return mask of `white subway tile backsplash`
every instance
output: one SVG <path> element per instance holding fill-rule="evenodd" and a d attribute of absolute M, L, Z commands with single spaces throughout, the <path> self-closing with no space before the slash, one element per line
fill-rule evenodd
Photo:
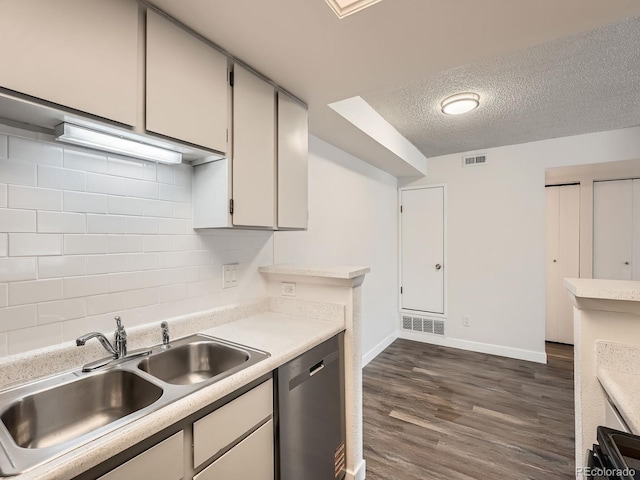
<path fill-rule="evenodd" d="M 68 278 L 63 278 L 63 288 L 64 298 L 71 298 L 84 297 L 108 293 L 108 275 L 97 275 L 95 276 L 88 276 Z"/>
<path fill-rule="evenodd" d="M 24 209 L 43 210 L 58 211 L 62 210 L 63 200 L 63 191 L 50 189 L 34 187 L 10 185 L 8 188 L 8 206 L 11 208 Z"/>
<path fill-rule="evenodd" d="M 96 315 L 110 312 L 117 313 L 124 310 L 128 310 L 149 305 L 153 305 L 158 303 L 158 288 L 147 288 L 149 289 L 131 290 L 125 291 L 98 296 L 89 297 L 86 299 L 87 303 L 87 311 L 88 315 Z"/>
<path fill-rule="evenodd" d="M 20 137 L 13 136 L 9 138 L 8 150 L 10 159 L 19 160 L 37 164 L 43 164 L 55 166 L 63 166 L 63 160 L 62 147 L 58 145 L 53 144 Z"/>
<path fill-rule="evenodd" d="M 144 238 L 144 252 L 155 252 L 170 251 L 174 250 L 174 237 L 169 235 L 146 235 Z"/>
<path fill-rule="evenodd" d="M 143 271 L 141 272 L 134 272 L 111 274 L 108 277 L 108 289 L 110 293 L 129 290 L 142 289 L 147 287 L 154 286 L 149 280 L 148 273 Z"/>
<path fill-rule="evenodd" d="M 90 172 L 103 173 L 107 173 L 107 160 L 106 155 L 93 153 L 91 151 L 75 150 L 65 146 L 63 155 L 64 159 L 63 162 L 65 168 Z"/>
<path fill-rule="evenodd" d="M 58 255 L 62 255 L 62 235 L 48 234 L 29 234 L 11 233 L 9 236 L 9 256 L 13 257 L 24 256 L 35 256 Z"/>
<path fill-rule="evenodd" d="M 197 251 L 192 251 L 188 252 L 188 265 L 210 265 L 212 262 L 212 257 L 211 253 L 207 250 L 201 250 Z"/>
<path fill-rule="evenodd" d="M 222 276 L 221 268 L 222 269 L 221 265 L 205 265 L 199 267 L 200 275 L 200 280 L 221 280 Z"/>
<path fill-rule="evenodd" d="M 114 315 L 106 314 L 95 316 L 91 316 L 64 321 L 62 324 L 63 328 L 63 342 L 73 341 L 80 336 L 92 331 L 106 332 L 110 332 L 114 330 Z M 125 325 L 128 325 L 125 318 Z"/>
<path fill-rule="evenodd" d="M 33 164 L 5 159 L 0 159 L 0 183 L 35 186 L 37 183 L 37 166 Z"/>
<path fill-rule="evenodd" d="M 62 324 L 56 323 L 7 332 L 8 352 L 11 355 L 58 344 L 63 341 L 62 330 Z"/>
<path fill-rule="evenodd" d="M 189 235 L 179 235 L 173 236 L 174 240 L 174 250 L 179 251 L 187 251 L 196 250 L 200 249 L 200 240 L 198 236 L 194 234 Z"/>
<path fill-rule="evenodd" d="M 126 232 L 129 234 L 158 234 L 159 229 L 158 224 L 158 218 L 134 217 L 127 217 L 126 220 Z"/>
<path fill-rule="evenodd" d="M 38 233 L 86 233 L 86 218 L 85 214 L 78 213 L 56 212 L 38 211 L 37 219 L 38 221 Z"/>
<path fill-rule="evenodd" d="M 174 203 L 174 213 L 173 215 L 175 218 L 190 219 L 192 218 L 192 208 L 191 204 L 185 203 Z"/>
<path fill-rule="evenodd" d="M 191 188 L 186 186 L 171 185 L 163 184 L 159 184 L 159 198 L 163 200 L 186 203 L 191 202 Z"/>
<path fill-rule="evenodd" d="M 0 282 L 11 282 L 27 280 L 36 280 L 36 258 L 0 258 Z"/>
<path fill-rule="evenodd" d="M 73 319 L 85 317 L 86 315 L 86 302 L 85 298 L 64 300 L 42 303 L 37 304 L 37 323 L 41 325 L 60 322 Z"/>
<path fill-rule="evenodd" d="M 64 191 L 64 210 L 68 212 L 75 212 L 90 213 L 103 214 L 107 213 L 107 197 L 103 195 L 87 193 Z"/>
<path fill-rule="evenodd" d="M 6 257 L 8 254 L 8 234 L 4 233 L 0 233 L 0 257 Z"/>
<path fill-rule="evenodd" d="M 86 176 L 86 191 L 88 192 L 122 196 L 126 195 L 126 185 L 122 178 L 99 174 L 87 173 Z"/>
<path fill-rule="evenodd" d="M 109 235 L 108 240 L 108 253 L 135 253 L 143 251 L 143 236 L 121 235 Z"/>
<path fill-rule="evenodd" d="M 38 260 L 38 278 L 42 279 L 49 278 L 57 278 L 86 275 L 87 271 L 86 262 L 86 257 L 82 256 L 75 256 L 67 255 L 63 256 L 39 257 Z"/>
<path fill-rule="evenodd" d="M 91 275 L 96 274 L 102 274 L 126 271 L 126 254 L 109 254 L 109 255 L 87 256 L 87 274 Z"/>
<path fill-rule="evenodd" d="M 124 184 L 126 196 L 149 199 L 159 199 L 159 183 L 153 182 L 130 179 L 120 179 Z"/>
<path fill-rule="evenodd" d="M 38 165 L 38 186 L 59 189 L 77 191 L 85 191 L 86 187 L 86 175 L 83 171 L 78 171 L 61 168 L 52 167 L 44 165 Z"/>
<path fill-rule="evenodd" d="M 8 306 L 8 284 L 0 284 L 0 308 L 2 308 Z"/>
<path fill-rule="evenodd" d="M 193 173 L 193 169 L 190 165 L 184 164 L 175 166 L 175 185 L 182 186 L 186 186 L 191 188 L 192 184 Z"/>
<path fill-rule="evenodd" d="M 107 235 L 64 235 L 64 255 L 91 254 L 102 254 L 107 253 Z"/>
<path fill-rule="evenodd" d="M 187 284 L 175 284 L 173 285 L 168 285 L 159 287 L 159 294 L 158 298 L 160 303 L 164 303 L 176 301 L 184 299 L 187 297 Z"/>
<path fill-rule="evenodd" d="M 175 167 L 170 165 L 162 164 L 157 164 L 157 183 L 175 184 Z"/>
<path fill-rule="evenodd" d="M 136 179 L 152 181 L 156 181 L 156 165 L 150 162 L 128 158 L 113 156 L 108 156 L 108 173 L 115 176 L 126 177 L 132 179 Z"/>
<path fill-rule="evenodd" d="M 14 282 L 9 285 L 9 305 L 11 306 L 36 303 L 62 299 L 63 279 L 50 279 L 48 280 L 41 280 L 22 282 Z"/>
<path fill-rule="evenodd" d="M 159 255 L 156 253 L 139 253 L 137 254 L 130 254 L 126 255 L 126 271 L 130 272 L 132 271 L 136 271 L 155 270 L 159 268 Z"/>
<path fill-rule="evenodd" d="M 173 217 L 173 203 L 164 201 L 154 200 L 144 200 L 144 216 L 153 217 Z"/>
<path fill-rule="evenodd" d="M 31 305 L 26 305 L 14 307 L 0 308 L 0 331 L 4 332 L 14 330 L 21 329 L 36 325 L 36 304 Z"/>
<path fill-rule="evenodd" d="M 0 184 L 0 208 L 7 207 L 8 205 L 7 190 L 7 185 L 5 184 Z M 1 164 L 0 167 L 1 169 Z"/>
<path fill-rule="evenodd" d="M 107 211 L 109 214 L 143 216 L 143 201 L 145 200 L 125 197 L 109 196 L 107 198 Z"/>
<path fill-rule="evenodd" d="M 2 134 L 0 134 L 0 158 L 6 158 L 8 155 L 8 139 L 6 135 Z"/>
<path fill-rule="evenodd" d="M 164 218 L 159 218 L 159 234 L 165 234 L 180 235 L 189 233 L 187 230 L 188 223 L 187 220 L 180 219 Z"/>
<path fill-rule="evenodd" d="M 189 266 L 188 260 L 188 256 L 187 252 L 162 252 L 159 254 L 160 258 L 160 268 L 171 268 L 184 267 Z"/>
<path fill-rule="evenodd" d="M 29 210 L 8 209 L 0 209 L 0 227 L 3 232 L 36 232 L 36 212 Z"/>
<path fill-rule="evenodd" d="M 202 281 L 194 282 L 187 284 L 187 297 L 192 298 L 201 297 L 213 293 L 214 289 L 214 285 L 212 280 L 204 280 Z"/>
<path fill-rule="evenodd" d="M 87 233 L 91 233 L 122 234 L 126 233 L 126 217 L 122 216 L 102 215 L 87 214 Z"/>

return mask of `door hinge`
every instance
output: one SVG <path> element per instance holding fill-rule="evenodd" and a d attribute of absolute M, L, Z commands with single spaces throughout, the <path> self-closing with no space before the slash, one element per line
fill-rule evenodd
<path fill-rule="evenodd" d="M 229 73 L 229 83 L 232 88 L 234 85 L 234 73 L 235 72 L 231 71 Z"/>
<path fill-rule="evenodd" d="M 401 285 L 400 289 L 400 293 L 403 294 L 403 288 Z"/>
<path fill-rule="evenodd" d="M 229 129 L 226 129 L 226 143 L 230 142 L 229 141 Z"/>
<path fill-rule="evenodd" d="M 232 216 L 234 212 L 234 201 L 235 200 L 231 199 L 229 201 L 229 212 Z"/>

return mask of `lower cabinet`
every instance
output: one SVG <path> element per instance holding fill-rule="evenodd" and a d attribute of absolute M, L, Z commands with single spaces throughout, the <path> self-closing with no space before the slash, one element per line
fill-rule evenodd
<path fill-rule="evenodd" d="M 180 431 L 118 467 L 100 478 L 100 480 L 119 480 L 142 479 L 167 480 L 179 480 L 183 478 L 184 468 L 183 461 L 184 453 L 183 449 L 184 443 L 184 433 Z"/>
<path fill-rule="evenodd" d="M 273 381 L 268 379 L 240 396 L 201 415 L 194 414 L 173 425 L 167 433 L 177 432 L 155 444 L 149 438 L 129 450 L 131 455 L 144 450 L 132 458 L 125 452 L 81 475 L 76 479 L 121 480 L 142 479 L 169 480 L 275 480 L 274 456 Z M 118 460 L 121 456 L 127 458 L 124 463 Z"/>
<path fill-rule="evenodd" d="M 216 480 L 220 479 L 229 480 L 274 480 L 273 420 L 270 420 L 194 477 L 194 480 Z"/>

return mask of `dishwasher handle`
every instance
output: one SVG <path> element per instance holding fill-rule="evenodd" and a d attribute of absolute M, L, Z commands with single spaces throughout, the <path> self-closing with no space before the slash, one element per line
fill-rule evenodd
<path fill-rule="evenodd" d="M 317 363 L 317 364 L 310 368 L 309 373 L 309 375 L 310 377 L 316 374 L 322 370 L 323 368 L 324 370 L 324 359 Z"/>

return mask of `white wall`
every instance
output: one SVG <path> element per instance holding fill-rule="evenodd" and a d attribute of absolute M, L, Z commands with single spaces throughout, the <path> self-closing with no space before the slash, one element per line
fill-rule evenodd
<path fill-rule="evenodd" d="M 398 316 L 397 303 L 397 225 L 398 215 L 396 178 L 311 135 L 309 146 L 309 229 L 304 232 L 275 232 L 274 263 L 339 264 L 371 266 L 371 273 L 366 276 L 363 286 L 363 350 L 366 360 L 395 337 Z"/>
<path fill-rule="evenodd" d="M 82 334 L 95 330 L 110 332 L 114 329 L 113 315 L 119 314 L 127 327 L 250 299 L 266 293 L 266 283 L 257 270 L 258 266 L 271 264 L 273 259 L 273 234 L 269 232 L 235 231 L 193 231 L 191 224 L 191 167 L 187 165 L 170 166 L 133 160 L 65 146 L 49 141 L 36 140 L 35 134 L 0 126 L 0 356 L 73 340 Z M 221 264 L 240 262 L 240 284 L 238 288 L 221 289 Z"/>
<path fill-rule="evenodd" d="M 545 170 L 550 167 L 613 161 L 640 158 L 640 127 L 621 130 L 568 137 L 484 150 L 488 155 L 488 165 L 462 168 L 462 154 L 448 155 L 429 159 L 428 176 L 421 180 L 402 179 L 400 186 L 444 183 L 448 185 L 448 308 L 447 333 L 450 345 L 544 362 L 545 314 Z M 471 327 L 462 327 L 462 315 L 471 316 Z"/>

